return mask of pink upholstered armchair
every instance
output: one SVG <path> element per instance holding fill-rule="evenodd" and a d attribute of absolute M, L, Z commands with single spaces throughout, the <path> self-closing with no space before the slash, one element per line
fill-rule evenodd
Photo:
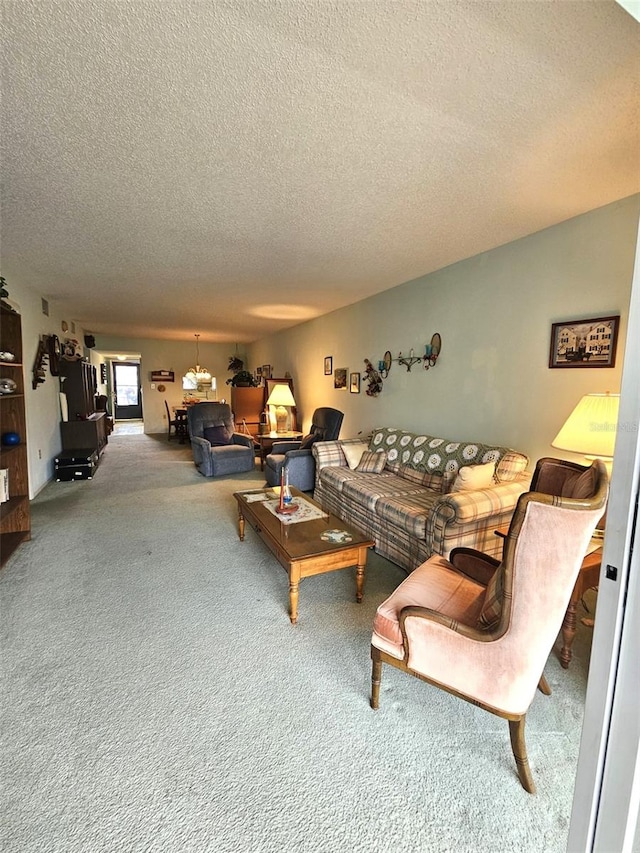
<path fill-rule="evenodd" d="M 432 557 L 411 573 L 378 609 L 374 621 L 371 652 L 373 662 L 371 706 L 378 708 L 382 663 L 390 664 L 508 720 L 512 747 L 521 784 L 530 793 L 536 792 L 528 761 L 524 733 L 526 713 L 534 697 L 537 685 L 546 695 L 551 693 L 542 671 L 558 633 L 582 561 L 594 529 L 605 508 L 609 482 L 604 464 L 597 460 L 572 482 L 571 494 L 562 496 L 528 492 L 520 496 L 505 542 L 502 562 L 470 549 L 453 549 L 449 561 L 440 555 Z"/>

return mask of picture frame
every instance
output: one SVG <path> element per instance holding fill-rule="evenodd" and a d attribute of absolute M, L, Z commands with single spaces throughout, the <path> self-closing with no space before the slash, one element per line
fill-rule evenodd
<path fill-rule="evenodd" d="M 360 388 L 361 374 L 353 371 L 350 375 L 350 393 L 360 393 Z"/>
<path fill-rule="evenodd" d="M 262 377 L 265 379 L 270 379 L 272 375 L 272 366 L 268 364 L 264 364 L 261 369 L 262 373 Z"/>
<path fill-rule="evenodd" d="M 324 375 L 331 376 L 333 372 L 332 363 L 332 356 L 326 356 L 324 360 Z"/>
<path fill-rule="evenodd" d="M 620 315 L 563 321 L 552 324 L 549 360 L 549 368 L 571 369 L 576 368 L 611 368 L 615 366 L 617 343 Z"/>
<path fill-rule="evenodd" d="M 336 368 L 334 371 L 334 389 L 339 390 L 346 390 L 347 386 L 347 382 L 348 368 Z"/>

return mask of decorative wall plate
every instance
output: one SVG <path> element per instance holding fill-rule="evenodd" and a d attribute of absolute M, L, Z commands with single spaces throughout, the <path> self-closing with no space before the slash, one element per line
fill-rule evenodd
<path fill-rule="evenodd" d="M 62 331 L 66 333 L 68 331 L 69 327 L 67 322 L 63 320 L 61 323 L 61 327 Z"/>

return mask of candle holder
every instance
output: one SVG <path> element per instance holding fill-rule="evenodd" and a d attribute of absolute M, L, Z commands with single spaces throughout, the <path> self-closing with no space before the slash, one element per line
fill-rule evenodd
<path fill-rule="evenodd" d="M 401 351 L 397 359 L 398 364 L 401 364 L 407 367 L 407 372 L 411 372 L 411 367 L 423 359 L 419 356 L 415 356 L 412 348 L 408 357 L 403 356 Z"/>
<path fill-rule="evenodd" d="M 298 509 L 298 505 L 293 503 L 288 480 L 288 471 L 285 475 L 285 468 L 284 464 L 281 470 L 280 487 L 279 503 L 276 508 L 276 512 L 281 515 L 287 515 L 295 513 Z"/>
<path fill-rule="evenodd" d="M 441 337 L 439 333 L 434 333 L 430 344 L 425 345 L 425 355 L 422 357 L 424 370 L 428 370 L 436 365 L 441 349 Z"/>

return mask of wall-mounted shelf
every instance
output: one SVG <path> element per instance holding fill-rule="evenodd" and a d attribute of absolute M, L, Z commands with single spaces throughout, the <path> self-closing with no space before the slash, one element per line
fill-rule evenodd
<path fill-rule="evenodd" d="M 150 376 L 151 377 L 150 382 L 175 382 L 174 371 L 161 370 L 159 371 L 151 371 Z"/>

